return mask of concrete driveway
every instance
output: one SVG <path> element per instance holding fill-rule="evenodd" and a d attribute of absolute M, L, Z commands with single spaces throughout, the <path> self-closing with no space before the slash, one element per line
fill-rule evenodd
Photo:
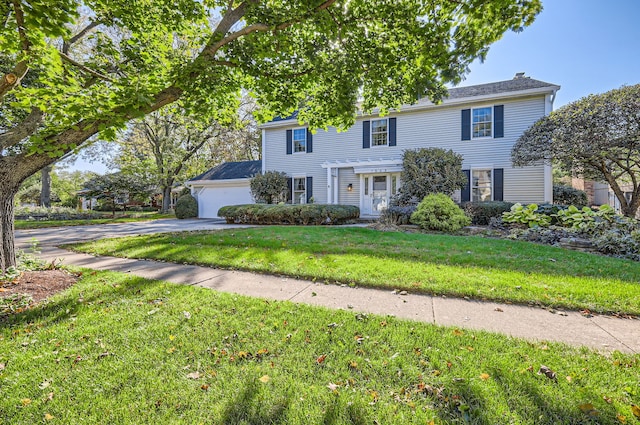
<path fill-rule="evenodd" d="M 60 245 L 68 243 L 105 238 L 145 234 L 186 231 L 210 230 L 247 227 L 239 225 L 227 225 L 223 219 L 163 219 L 151 221 L 80 226 L 72 226 L 51 228 L 20 230 L 15 231 L 16 244 L 18 248 L 25 249 L 29 248 L 35 239 L 40 247 Z"/>

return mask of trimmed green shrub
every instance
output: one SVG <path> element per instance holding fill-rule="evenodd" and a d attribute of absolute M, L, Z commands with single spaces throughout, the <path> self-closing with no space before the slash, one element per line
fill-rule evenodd
<path fill-rule="evenodd" d="M 568 205 L 573 205 L 579 207 L 585 207 L 588 203 L 588 197 L 586 192 L 574 188 L 570 186 L 558 185 L 553 185 L 553 200 L 555 204 Z"/>
<path fill-rule="evenodd" d="M 415 211 L 418 205 L 396 206 L 392 205 L 387 208 L 383 210 L 379 219 L 379 222 L 384 224 L 391 225 L 406 225 L 410 223 L 411 216 Z"/>
<path fill-rule="evenodd" d="M 489 225 L 492 218 L 500 218 L 504 212 L 508 212 L 514 204 L 509 202 L 495 201 L 490 201 L 488 202 L 466 202 L 461 205 L 466 214 L 471 218 L 471 223 L 475 225 Z"/>
<path fill-rule="evenodd" d="M 466 216 L 464 212 L 450 197 L 445 194 L 440 193 L 426 196 L 411 216 L 411 222 L 426 230 L 432 230 L 448 232 L 454 232 L 471 223 L 470 218 Z"/>
<path fill-rule="evenodd" d="M 285 202 L 287 198 L 288 188 L 288 183 L 289 179 L 284 172 L 268 171 L 263 174 L 256 174 L 250 181 L 250 187 L 253 199 L 258 203 L 272 204 L 276 204 L 280 202 Z"/>
<path fill-rule="evenodd" d="M 181 195 L 176 202 L 175 209 L 175 214 L 178 219 L 194 218 L 198 216 L 198 206 L 196 198 L 189 194 Z"/>
<path fill-rule="evenodd" d="M 338 224 L 357 219 L 360 213 L 359 208 L 354 206 L 346 205 L 302 204 L 276 204 L 248 204 L 244 205 L 238 205 L 226 206 L 219 209 L 218 216 L 224 217 L 228 224 L 249 224 L 272 225 L 276 224 L 297 225 L 313 225 Z"/>
<path fill-rule="evenodd" d="M 462 169 L 462 156 L 453 151 L 440 148 L 422 148 L 414 150 L 405 150 L 403 156 L 403 167 L 401 175 L 402 184 L 397 195 L 392 200 L 393 205 L 403 206 L 412 205 L 414 197 L 418 202 L 430 194 L 442 193 L 450 195 L 457 189 L 462 189 L 468 181 Z"/>

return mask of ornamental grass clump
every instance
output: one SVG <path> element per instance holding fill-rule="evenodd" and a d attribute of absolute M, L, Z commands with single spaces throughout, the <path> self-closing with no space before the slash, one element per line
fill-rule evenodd
<path fill-rule="evenodd" d="M 471 223 L 470 219 L 458 205 L 446 194 L 439 193 L 426 196 L 418 206 L 416 210 L 411 216 L 411 222 L 419 226 L 425 230 L 430 230 L 448 232 L 455 232 Z"/>

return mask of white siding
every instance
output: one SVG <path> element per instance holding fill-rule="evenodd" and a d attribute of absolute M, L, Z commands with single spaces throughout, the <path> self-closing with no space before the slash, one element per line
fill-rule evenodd
<path fill-rule="evenodd" d="M 419 111 L 395 112 L 389 116 L 397 118 L 397 147 L 372 147 L 366 150 L 362 146 L 362 122 L 371 118 L 359 118 L 353 127 L 339 134 L 333 127 L 327 131 L 319 130 L 313 137 L 313 152 L 286 155 L 286 129 L 300 126 L 296 122 L 287 127 L 265 129 L 264 154 L 266 170 L 283 171 L 290 175 L 312 176 L 314 184 L 313 193 L 317 203 L 327 202 L 327 171 L 320 166 L 326 161 L 347 160 L 385 160 L 401 158 L 404 150 L 426 147 L 438 147 L 453 150 L 463 156 L 463 168 L 504 168 L 504 200 L 524 202 L 544 202 L 544 178 L 543 167 L 512 168 L 510 155 L 512 147 L 519 136 L 531 125 L 545 114 L 545 95 L 539 96 L 479 103 L 460 106 L 443 106 Z M 492 105 L 504 105 L 504 138 L 461 141 L 461 109 Z M 340 169 L 339 184 L 339 202 L 359 205 L 359 177 L 353 174 L 353 169 Z M 349 178 L 353 178 L 354 190 L 350 193 L 345 190 Z"/>
<path fill-rule="evenodd" d="M 342 204 L 359 206 L 360 202 L 360 177 L 354 173 L 353 168 L 345 168 L 339 169 L 338 180 L 338 202 L 336 203 Z M 347 188 L 349 184 L 353 185 L 353 191 L 348 191 Z"/>

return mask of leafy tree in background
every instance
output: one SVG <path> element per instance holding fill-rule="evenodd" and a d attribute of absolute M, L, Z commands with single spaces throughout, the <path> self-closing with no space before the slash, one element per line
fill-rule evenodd
<path fill-rule="evenodd" d="M 119 172 L 96 176 L 85 183 L 85 196 L 94 198 L 106 201 L 112 208 L 112 212 L 115 217 L 116 205 L 123 204 L 125 211 L 128 204 L 135 200 L 143 202 L 148 201 L 153 191 L 153 186 L 147 181 Z"/>
<path fill-rule="evenodd" d="M 463 188 L 468 180 L 462 170 L 463 157 L 452 150 L 447 150 L 439 148 L 422 148 L 414 150 L 406 150 L 403 155 L 403 167 L 401 175 L 402 185 L 393 200 L 394 204 L 401 206 L 416 204 L 422 201 L 427 195 L 439 193 L 451 196 L 455 190 Z"/>
<path fill-rule="evenodd" d="M 176 104 L 167 106 L 136 121 L 118 142 L 120 148 L 113 165 L 122 172 L 156 182 L 163 196 L 162 212 L 170 210 L 171 192 L 176 182 L 182 182 L 203 172 L 208 168 L 221 162 L 259 158 L 260 140 L 252 114 L 256 103 L 246 97 L 237 120 L 228 126 L 222 126 L 215 122 L 210 123 L 187 116 Z"/>
<path fill-rule="evenodd" d="M 524 166 L 551 159 L 566 171 L 584 178 L 608 183 L 619 201 L 624 216 L 635 217 L 640 206 L 640 84 L 612 90 L 603 94 L 588 96 L 560 108 L 549 115 L 540 119 L 519 138 L 512 150 L 513 165 Z M 624 192 L 625 184 L 631 187 L 631 199 L 627 199 Z"/>
<path fill-rule="evenodd" d="M 541 0 L 442 0 L 431 2 L 412 0 L 277 0 L 266 2 L 254 0 L 153 0 L 143 1 L 71 0 L 1 0 L 0 5 L 0 100 L 2 113 L 0 135 L 0 237 L 0 270 L 15 264 L 13 225 L 13 199 L 22 180 L 98 136 L 110 140 L 129 120 L 146 115 L 180 99 L 187 114 L 211 118 L 224 126 L 235 115 L 243 87 L 254 95 L 263 109 L 261 120 L 299 110 L 298 119 L 314 128 L 332 125 L 345 129 L 355 121 L 355 102 L 361 97 L 364 111 L 380 106 L 382 112 L 413 100 L 422 93 L 437 101 L 446 93 L 444 83 L 460 81 L 472 60 L 486 55 L 489 46 L 509 30 L 519 30 L 530 24 L 541 9 Z"/>

